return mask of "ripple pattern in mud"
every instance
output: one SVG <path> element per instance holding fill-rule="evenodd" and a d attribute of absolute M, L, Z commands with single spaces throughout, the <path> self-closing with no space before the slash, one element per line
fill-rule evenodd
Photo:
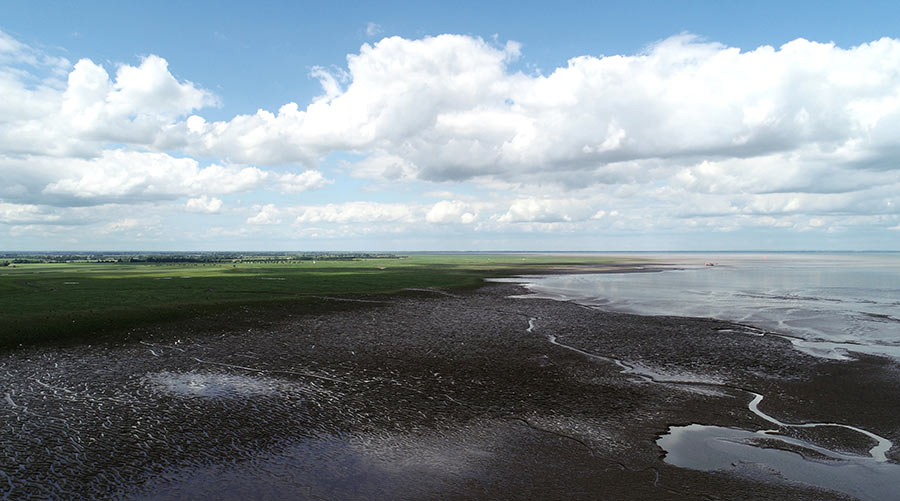
<path fill-rule="evenodd" d="M 299 398 L 304 394 L 315 393 L 317 389 L 296 383 L 260 376 L 252 376 L 224 373 L 182 372 L 174 372 L 165 371 L 149 374 L 143 379 L 144 384 L 152 391 L 160 392 L 183 397 L 218 398 L 230 399 L 264 397 L 289 397 Z"/>
<path fill-rule="evenodd" d="M 167 358 L 149 354 L 145 347 L 76 347 L 65 349 L 34 349 L 27 353 L 9 354 L 0 359 L 0 370 L 4 383 L 0 393 L 0 498 L 72 499 L 122 496 L 121 486 L 138 484 L 174 466 L 201 466 L 215 461 L 242 460 L 252 456 L 259 448 L 278 440 L 280 430 L 290 430 L 291 436 L 310 436 L 311 418 L 324 403 L 337 397 L 317 381 L 303 381 L 296 377 L 277 378 L 217 368 L 213 371 L 203 364 L 180 357 Z"/>

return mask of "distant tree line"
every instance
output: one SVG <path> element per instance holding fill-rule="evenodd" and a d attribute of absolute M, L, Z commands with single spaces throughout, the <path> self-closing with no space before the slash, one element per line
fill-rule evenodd
<path fill-rule="evenodd" d="M 235 263 L 283 263 L 303 261 L 343 261 L 369 259 L 399 259 L 405 257 L 396 254 L 348 252 L 315 252 L 290 254 L 270 252 L 251 253 L 217 252 L 183 253 L 178 252 L 104 253 L 12 253 L 0 254 L 0 266 L 8 266 L 12 264 L 41 263 Z"/>

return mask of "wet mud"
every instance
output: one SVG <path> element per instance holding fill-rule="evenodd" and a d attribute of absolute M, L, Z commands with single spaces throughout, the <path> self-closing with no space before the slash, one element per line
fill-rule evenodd
<path fill-rule="evenodd" d="M 0 495 L 8 498 L 245 499 L 249 498 L 366 499 L 481 498 L 668 499 L 710 497 L 753 499 L 841 499 L 846 495 L 783 477 L 751 464 L 728 470 L 680 467 L 665 461 L 666 451 L 656 442 L 673 428 L 694 423 L 753 432 L 773 425 L 748 409 L 752 391 L 766 396 L 759 407 L 784 423 L 833 422 L 855 426 L 898 443 L 900 404 L 894 364 L 875 358 L 847 361 L 820 360 L 793 350 L 788 341 L 720 321 L 614 314 L 563 302 L 509 298 L 524 291 L 511 284 L 493 284 L 468 293 L 450 294 L 418 290 L 391 297 L 361 297 L 356 301 L 322 299 L 321 305 L 256 307 L 122 333 L 123 340 L 98 344 L 24 348 L 0 354 L 0 444 Z M 809 428 L 801 438 L 817 447 L 862 454 L 873 444 L 855 434 Z M 797 454 L 763 436 L 746 447 Z M 887 464 L 893 465 L 899 453 L 896 446 L 886 452 Z M 854 392 L 857 386 L 875 381 L 880 388 Z M 815 448 L 793 445 L 816 460 Z"/>

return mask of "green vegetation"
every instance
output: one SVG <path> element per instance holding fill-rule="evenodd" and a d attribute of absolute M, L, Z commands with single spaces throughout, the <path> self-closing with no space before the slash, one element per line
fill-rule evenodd
<path fill-rule="evenodd" d="M 218 263 L 233 262 L 282 263 L 298 261 L 329 260 L 347 261 L 361 259 L 390 258 L 400 258 L 396 255 L 380 253 L 331 253 L 325 252 L 291 253 L 265 252 L 251 254 L 234 252 L 184 252 L 98 253 L 48 253 L 8 252 L 0 254 L 0 265 L 36 263 Z"/>
<path fill-rule="evenodd" d="M 86 340 L 103 333 L 116 332 L 131 326 L 200 315 L 236 306 L 321 301 L 314 296 L 351 296 L 365 294 L 397 293 L 407 288 L 439 287 L 447 289 L 479 286 L 484 278 L 513 275 L 541 269 L 579 265 L 611 264 L 618 259 L 609 257 L 575 257 L 532 255 L 469 255 L 418 254 L 411 256 L 385 256 L 372 258 L 344 255 L 320 255 L 320 259 L 276 258 L 271 255 L 225 257 L 195 262 L 137 262 L 125 260 L 130 256 L 92 255 L 92 261 L 60 258 L 55 262 L 15 262 L 0 268 L 0 346 L 56 341 Z"/>

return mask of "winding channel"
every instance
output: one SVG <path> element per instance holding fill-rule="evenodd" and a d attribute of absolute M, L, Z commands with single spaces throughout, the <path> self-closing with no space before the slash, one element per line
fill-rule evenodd
<path fill-rule="evenodd" d="M 843 428 L 863 435 L 877 443 L 869 451 L 868 457 L 834 451 L 800 439 L 779 435 L 778 429 L 752 431 L 696 424 L 670 427 L 668 433 L 658 438 L 657 443 L 667 453 L 665 461 L 676 466 L 704 470 L 726 470 L 738 464 L 764 464 L 777 468 L 779 477 L 843 492 L 865 499 L 892 499 L 900 489 L 900 465 L 889 462 L 886 453 L 893 445 L 892 441 L 859 427 L 837 423 L 811 423 L 795 424 L 783 422 L 759 409 L 764 396 L 749 389 L 718 382 L 659 379 L 651 372 L 615 358 L 591 353 L 558 341 L 556 335 L 545 333 L 544 337 L 552 344 L 591 359 L 614 364 L 621 368 L 621 373 L 636 376 L 649 383 L 715 387 L 743 392 L 753 396 L 747 406 L 749 411 L 780 429 L 795 428 Z M 810 459 L 803 454 L 785 449 L 761 447 L 752 443 L 763 438 L 772 439 L 821 454 L 824 460 Z M 527 334 L 535 333 L 537 317 L 528 319 Z"/>

